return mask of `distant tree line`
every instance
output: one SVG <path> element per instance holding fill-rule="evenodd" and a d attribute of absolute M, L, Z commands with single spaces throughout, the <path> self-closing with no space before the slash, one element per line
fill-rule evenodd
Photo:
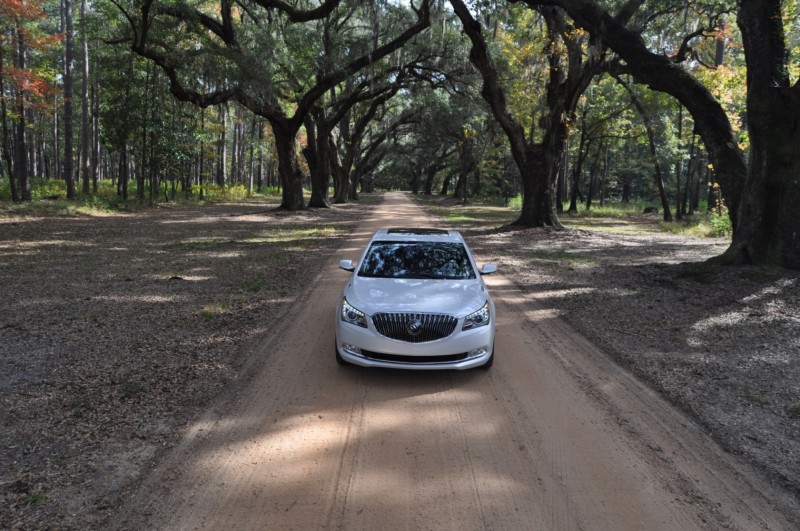
<path fill-rule="evenodd" d="M 705 208 L 730 216 L 734 240 L 723 260 L 800 266 L 800 218 L 792 209 L 799 198 L 798 143 L 800 25 L 796 3 L 777 0 L 621 1 L 576 0 L 359 2 L 348 0 L 215 0 L 207 3 L 190 0 L 0 0 L 0 83 L 2 126 L 0 193 L 15 201 L 29 201 L 40 183 L 61 182 L 67 199 L 93 196 L 110 187 L 120 200 L 169 201 L 180 195 L 203 198 L 209 187 L 243 186 L 249 193 L 268 189 L 280 192 L 282 209 L 295 210 L 356 200 L 359 192 L 388 187 L 457 197 L 492 196 L 508 201 L 521 194 L 520 226 L 561 225 L 560 216 L 610 201 L 652 200 L 665 220 L 686 218 Z"/>

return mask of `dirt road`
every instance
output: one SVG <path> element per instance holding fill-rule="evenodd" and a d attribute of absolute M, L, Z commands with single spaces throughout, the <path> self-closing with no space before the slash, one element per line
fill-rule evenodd
<path fill-rule="evenodd" d="M 758 474 L 720 449 L 698 427 L 621 369 L 557 318 L 525 298 L 500 274 L 487 280 L 497 303 L 498 323 L 495 366 L 489 371 L 432 373 L 371 370 L 338 367 L 333 352 L 334 306 L 348 275 L 336 267 L 339 258 L 356 258 L 375 228 L 390 225 L 426 225 L 433 223 L 402 194 L 388 194 L 385 202 L 356 230 L 350 243 L 331 259 L 305 295 L 254 353 L 249 377 L 238 382 L 190 427 L 186 437 L 147 478 L 111 525 L 119 528 L 192 529 L 545 529 L 788 529 L 793 526 L 770 505 L 786 502 Z"/>

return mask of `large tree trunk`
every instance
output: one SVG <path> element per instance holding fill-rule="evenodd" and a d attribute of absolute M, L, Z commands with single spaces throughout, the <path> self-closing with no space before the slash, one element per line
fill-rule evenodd
<path fill-rule="evenodd" d="M 347 165 L 348 156 L 346 156 L 342 164 L 340 165 L 336 174 L 337 183 L 333 203 L 338 204 L 343 204 L 348 202 L 350 197 L 350 183 L 352 170 Z"/>
<path fill-rule="evenodd" d="M 330 148 L 329 136 L 331 131 L 323 116 L 319 123 L 309 115 L 306 120 L 306 129 L 308 137 L 308 147 L 302 150 L 309 166 L 311 186 L 311 196 L 307 206 L 317 208 L 330 208 L 328 193 L 331 175 Z"/>
<path fill-rule="evenodd" d="M 423 194 L 430 197 L 433 193 L 433 184 L 436 174 L 443 166 L 439 163 L 435 163 L 428 166 L 424 171 L 425 175 L 425 179 L 423 187 Z"/>
<path fill-rule="evenodd" d="M 296 131 L 288 128 L 286 124 L 276 120 L 271 120 L 276 149 L 278 157 L 278 168 L 282 190 L 282 201 L 279 208 L 284 210 L 295 211 L 304 209 L 303 188 L 302 190 L 303 175 L 299 165 L 297 154 L 297 148 Z"/>
<path fill-rule="evenodd" d="M 356 168 L 351 174 L 349 189 L 349 201 L 359 201 L 359 190 L 361 179 L 363 173 Z"/>
<path fill-rule="evenodd" d="M 726 257 L 735 261 L 776 264 L 800 270 L 800 218 L 797 214 L 797 206 L 800 202 L 800 130 L 797 126 L 800 121 L 800 82 L 791 87 L 787 66 L 787 54 L 781 14 L 781 2 L 773 0 L 749 0 L 740 3 L 738 23 L 742 32 L 746 57 L 748 86 L 747 105 L 748 130 L 751 144 L 749 169 L 742 202 L 739 211 L 739 226 Z"/>
<path fill-rule="evenodd" d="M 419 194 L 420 189 L 421 185 L 421 169 L 416 166 L 413 166 L 411 172 L 411 180 L 409 184 L 412 194 L 415 195 Z"/>
<path fill-rule="evenodd" d="M 340 126 L 341 139 L 345 149 L 344 156 L 339 158 L 336 168 L 335 176 L 336 182 L 333 203 L 338 204 L 348 203 L 350 195 L 350 184 L 351 174 L 354 162 L 360 149 L 362 138 L 360 135 L 353 135 L 349 122 L 349 114 L 345 116 Z"/>
<path fill-rule="evenodd" d="M 555 188 L 558 168 L 553 166 L 553 159 L 555 155 L 548 155 L 543 145 L 539 144 L 528 149 L 526 158 L 528 162 L 521 170 L 523 187 L 523 201 L 520 216 L 513 224 L 518 226 L 533 227 L 552 226 L 558 228 L 563 228 L 558 218 L 556 208 L 556 192 Z M 561 152 L 555 154 L 560 157 Z M 550 177 L 545 177 L 551 172 Z"/>

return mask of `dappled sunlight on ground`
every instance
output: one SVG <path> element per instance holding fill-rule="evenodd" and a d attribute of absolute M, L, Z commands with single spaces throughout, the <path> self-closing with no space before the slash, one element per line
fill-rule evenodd
<path fill-rule="evenodd" d="M 722 335 L 741 336 L 747 328 L 765 327 L 769 325 L 788 329 L 800 326 L 800 308 L 795 304 L 788 304 L 785 299 L 788 291 L 797 293 L 798 279 L 782 279 L 763 288 L 756 293 L 741 298 L 738 309 L 714 314 L 699 320 L 693 324 L 688 340 L 689 345 L 696 348 L 711 347 L 717 343 Z M 768 347 L 768 339 L 755 345 L 749 359 L 766 363 L 778 363 L 788 364 L 797 361 L 797 353 L 800 353 L 800 334 L 789 335 L 785 334 L 781 336 L 787 343 L 783 349 L 775 350 Z"/>
<path fill-rule="evenodd" d="M 117 303 L 170 303 L 177 302 L 184 299 L 186 298 L 173 295 L 169 296 L 157 295 L 127 295 L 105 296 L 100 295 L 93 297 L 93 300 L 100 301 L 105 301 Z"/>
<path fill-rule="evenodd" d="M 217 522 L 220 516 L 208 514 L 208 508 L 223 503 L 233 511 L 231 518 L 256 519 L 270 513 L 271 526 L 318 526 L 320 522 L 335 521 L 332 510 L 316 503 L 332 503 L 331 490 L 346 498 L 348 512 L 341 517 L 351 519 L 354 526 L 362 512 L 375 516 L 377 509 L 384 526 L 407 525 L 414 516 L 405 512 L 415 498 L 428 505 L 437 501 L 452 507 L 452 499 L 460 499 L 459 505 L 475 497 L 475 474 L 481 478 L 481 496 L 512 501 L 530 495 L 531 478 L 499 466 L 493 453 L 506 421 L 505 417 L 480 415 L 492 401 L 485 384 L 475 386 L 470 375 L 408 373 L 352 368 L 346 376 L 355 378 L 350 389 L 333 406 L 312 408 L 301 399 L 313 398 L 298 390 L 275 398 L 280 404 L 275 411 L 249 417 L 227 416 L 193 424 L 188 433 L 200 449 L 209 452 L 204 460 L 202 452 L 194 462 L 193 470 L 183 470 L 196 478 L 211 478 L 211 485 L 185 501 L 197 509 L 193 521 Z M 334 389 L 336 374 L 309 375 L 318 391 L 310 393 L 326 395 Z M 443 458 L 454 465 L 444 474 L 437 472 Z M 454 404 L 465 413 L 460 423 L 452 417 Z M 467 441 L 471 456 L 463 455 L 462 445 Z M 227 455 L 247 456 L 242 459 L 226 459 Z M 296 368 L 286 380 L 295 381 Z M 256 495 L 260 501 L 258 505 L 251 503 Z M 363 410 L 357 404 L 370 404 Z"/>
<path fill-rule="evenodd" d="M 459 227 L 480 261 L 497 262 L 501 274 L 509 274 L 516 281 L 517 291 L 502 286 L 521 309 L 526 298 L 543 307 L 528 315 L 532 319 L 546 319 L 550 315 L 561 315 L 622 364 L 702 422 L 728 448 L 748 456 L 775 475 L 776 481 L 800 490 L 800 384 L 800 281 L 796 272 L 751 266 L 721 267 L 704 263 L 706 259 L 722 254 L 729 245 L 728 239 L 691 237 L 660 232 L 658 217 L 640 216 L 634 219 L 563 217 L 561 221 L 582 230 L 522 229 L 467 223 Z"/>
<path fill-rule="evenodd" d="M 104 511 L 83 514 L 80 503 L 109 505 L 108 498 L 174 435 L 177 426 L 235 376 L 252 341 L 268 333 L 304 288 L 303 278 L 313 277 L 315 266 L 337 242 L 335 237 L 365 210 L 357 205 L 317 212 L 282 215 L 269 206 L 248 204 L 151 210 L 132 215 L 97 218 L 25 218 L 23 223 L 0 221 L 0 379 L 4 413 L 0 447 L 20 449 L 0 454 L 0 489 L 15 477 L 25 477 L 45 488 L 49 502 L 24 514 L 52 511 L 50 522 L 102 518 Z M 130 462 L 116 462 L 113 452 L 129 447 Z M 20 453 L 26 441 L 37 441 L 38 452 Z M 311 245 L 321 253 L 308 253 Z"/>

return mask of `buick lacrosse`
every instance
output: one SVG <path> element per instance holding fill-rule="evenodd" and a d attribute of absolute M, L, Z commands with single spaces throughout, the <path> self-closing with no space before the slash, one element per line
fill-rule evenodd
<path fill-rule="evenodd" d="M 460 233 L 450 230 L 412 228 L 380 229 L 374 234 L 357 264 L 343 259 L 338 266 L 353 273 L 346 285 L 336 311 L 336 359 L 339 363 L 375 367 L 413 369 L 417 370 L 489 368 L 494 360 L 495 307 L 481 276 L 497 271 L 495 264 L 486 264 L 479 270 L 469 249 Z"/>

